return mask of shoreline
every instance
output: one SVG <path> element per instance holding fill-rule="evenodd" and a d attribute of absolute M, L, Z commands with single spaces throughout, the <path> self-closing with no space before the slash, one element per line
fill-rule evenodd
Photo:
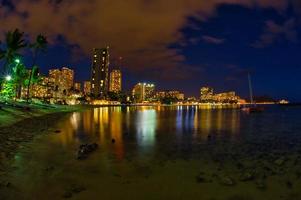
<path fill-rule="evenodd" d="M 90 107 L 81 106 L 77 106 L 70 109 L 62 109 L 62 107 L 59 109 L 55 109 L 51 112 L 38 112 L 34 114 L 27 114 L 27 116 L 18 116 L 14 123 L 8 123 L 5 125 L 0 126 L 0 174 L 1 176 L 1 171 L 5 172 L 9 166 L 10 162 L 20 148 L 23 148 L 23 145 L 31 141 L 37 136 L 50 133 L 51 131 L 55 132 L 59 130 L 53 130 L 53 124 L 57 121 L 64 117 L 68 114 L 74 112 L 80 112 L 89 109 Z"/>

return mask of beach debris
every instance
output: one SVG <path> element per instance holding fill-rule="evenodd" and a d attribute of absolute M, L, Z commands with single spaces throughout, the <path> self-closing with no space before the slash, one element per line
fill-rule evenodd
<path fill-rule="evenodd" d="M 96 150 L 98 148 L 98 144 L 94 143 L 90 144 L 84 144 L 80 145 L 79 149 L 77 153 L 77 158 L 78 160 L 82 160 L 87 158 L 89 154 Z"/>

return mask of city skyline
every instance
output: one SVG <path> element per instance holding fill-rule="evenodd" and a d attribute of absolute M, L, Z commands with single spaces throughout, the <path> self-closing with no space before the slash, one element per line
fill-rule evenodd
<path fill-rule="evenodd" d="M 124 89 L 130 91 L 132 86 L 138 82 L 150 81 L 161 87 L 160 89 L 178 89 L 190 96 L 197 96 L 199 92 L 199 87 L 208 85 L 217 88 L 218 92 L 234 90 L 243 97 L 248 97 L 247 70 L 252 73 L 255 96 L 268 95 L 277 99 L 284 98 L 294 101 L 301 101 L 301 89 L 295 85 L 300 85 L 299 75 L 301 68 L 301 64 L 298 58 L 300 34 L 300 24 L 299 6 L 296 2 L 283 0 L 275 1 L 245 1 L 214 1 L 210 4 L 200 4 L 196 1 L 192 1 L 191 5 L 181 4 L 175 4 L 171 9 L 178 10 L 177 14 L 170 12 L 149 13 L 141 12 L 144 2 L 129 2 L 126 6 L 133 11 L 133 16 L 127 13 L 120 13 L 121 18 L 114 14 L 105 19 L 101 19 L 101 26 L 93 16 L 96 11 L 104 11 L 97 2 L 93 3 L 94 10 L 89 10 L 83 20 L 74 27 L 81 27 L 81 29 L 61 29 L 48 23 L 42 26 L 43 20 L 37 21 L 41 16 L 23 1 L 19 5 L 14 6 L 6 1 L 0 2 L 6 9 L 4 14 L 0 16 L 5 23 L 7 30 L 1 30 L 2 33 L 14 27 L 27 31 L 26 23 L 31 29 L 30 34 L 43 33 L 50 39 L 49 52 L 37 59 L 42 72 L 46 73 L 52 66 L 70 66 L 77 71 L 75 79 L 82 82 L 90 79 L 91 53 L 93 48 L 98 47 L 110 46 L 111 52 L 111 61 L 113 66 L 122 66 L 124 78 Z M 80 17 L 70 8 L 78 8 L 85 7 L 87 3 L 71 3 L 68 8 L 66 2 L 48 3 L 39 0 L 35 6 L 50 17 L 56 17 L 55 13 L 46 9 L 45 5 L 55 7 L 60 16 L 57 20 L 68 27 L 72 23 L 65 18 L 63 12 L 67 10 L 74 19 Z M 120 6 L 121 2 L 112 2 L 106 12 Z M 25 18 L 20 17 L 16 10 L 22 10 L 29 15 Z M 153 25 L 146 25 L 143 15 L 154 21 Z M 125 29 L 120 25 L 123 18 L 130 29 Z M 168 7 L 165 2 L 159 5 L 153 3 L 154 9 L 164 6 Z M 119 33 L 117 38 L 111 30 L 115 30 Z M 96 32 L 90 32 L 92 23 Z M 88 37 L 81 37 L 86 33 Z M 31 63 L 28 59 L 24 63 Z M 109 30 L 105 27 L 113 27 Z M 127 30 L 133 30 L 127 34 Z M 131 40 L 137 37 L 136 41 Z M 122 57 L 122 62 L 118 59 Z M 33 27 L 34 23 L 38 24 Z M 136 19 L 137 23 L 133 23 Z"/>

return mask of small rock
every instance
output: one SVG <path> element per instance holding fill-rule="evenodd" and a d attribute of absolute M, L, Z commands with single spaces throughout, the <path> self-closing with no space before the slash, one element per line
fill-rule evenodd
<path fill-rule="evenodd" d="M 285 162 L 286 160 L 284 158 L 280 158 L 276 160 L 275 159 L 274 164 L 275 164 L 279 166 L 282 166 Z"/>
<path fill-rule="evenodd" d="M 227 186 L 231 186 L 235 185 L 235 182 L 231 177 L 227 176 L 223 176 L 221 177 L 220 178 L 220 183 Z"/>
<path fill-rule="evenodd" d="M 196 179 L 197 183 L 206 183 L 211 182 L 211 180 L 208 176 L 204 175 L 206 174 L 202 172 L 200 173 L 196 176 Z"/>
<path fill-rule="evenodd" d="M 79 149 L 77 153 L 77 159 L 82 160 L 87 158 L 88 154 L 92 153 L 94 151 L 98 148 L 98 144 L 94 143 L 90 144 L 86 144 L 80 145 Z"/>

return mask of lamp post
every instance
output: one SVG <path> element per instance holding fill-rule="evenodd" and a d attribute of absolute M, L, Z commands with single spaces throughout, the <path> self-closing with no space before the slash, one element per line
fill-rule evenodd
<path fill-rule="evenodd" d="M 5 78 L 6 81 L 10 81 L 12 79 L 11 75 L 7 75 Z"/>

